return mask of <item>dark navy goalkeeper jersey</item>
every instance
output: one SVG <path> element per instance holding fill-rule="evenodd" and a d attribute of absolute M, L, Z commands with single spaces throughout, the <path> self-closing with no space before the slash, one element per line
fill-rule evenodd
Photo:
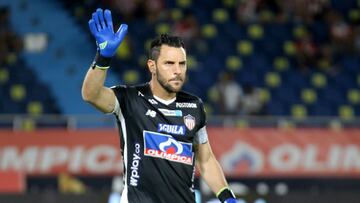
<path fill-rule="evenodd" d="M 122 195 L 121 202 L 140 203 L 180 203 L 195 202 L 194 188 L 193 184 L 195 169 L 195 144 L 207 143 L 207 135 L 205 127 L 206 119 L 202 101 L 197 97 L 182 91 L 178 93 L 175 100 L 168 104 L 153 96 L 148 83 L 143 85 L 133 86 L 117 86 L 112 88 L 115 93 L 117 99 L 114 111 L 118 122 L 121 139 L 121 151 L 123 156 L 124 166 L 124 176 L 125 186 Z"/>

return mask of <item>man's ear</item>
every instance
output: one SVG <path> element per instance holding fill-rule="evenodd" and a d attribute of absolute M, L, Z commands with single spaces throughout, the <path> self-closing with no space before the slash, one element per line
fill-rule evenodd
<path fill-rule="evenodd" d="M 147 59 L 147 65 L 149 69 L 149 70 L 152 75 L 156 73 L 156 64 L 154 63 L 157 63 L 153 60 L 149 59 L 148 61 Z"/>

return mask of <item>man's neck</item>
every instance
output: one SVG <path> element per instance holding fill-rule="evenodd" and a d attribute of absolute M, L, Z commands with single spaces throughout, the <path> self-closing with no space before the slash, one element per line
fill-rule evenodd
<path fill-rule="evenodd" d="M 176 93 L 170 93 L 163 88 L 159 83 L 153 80 L 151 80 L 150 83 L 150 88 L 153 95 L 164 100 L 171 100 L 175 98 L 176 97 Z"/>

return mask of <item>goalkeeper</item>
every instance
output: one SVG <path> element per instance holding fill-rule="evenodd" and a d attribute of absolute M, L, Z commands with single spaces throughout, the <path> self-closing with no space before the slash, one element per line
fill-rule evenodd
<path fill-rule="evenodd" d="M 228 187 L 221 168 L 212 152 L 206 129 L 206 119 L 203 102 L 196 96 L 181 90 L 185 80 L 187 66 L 186 53 L 183 41 L 178 37 L 164 34 L 153 40 L 149 52 L 147 63 L 147 67 L 151 75 L 151 81 L 133 86 L 120 85 L 110 88 L 104 86 L 104 81 L 113 56 L 127 33 L 128 27 L 125 23 L 114 33 L 111 12 L 107 10 L 97 9 L 89 21 L 90 30 L 96 41 L 98 48 L 95 59 L 85 77 L 82 88 L 83 99 L 104 113 L 113 113 L 116 117 L 121 138 L 121 149 L 124 165 L 124 187 L 121 199 L 121 203 L 129 202 L 134 203 L 180 203 L 195 202 L 194 187 L 195 165 L 199 168 L 202 177 L 221 201 L 221 202 L 232 203 L 236 202 L 235 197 Z"/>

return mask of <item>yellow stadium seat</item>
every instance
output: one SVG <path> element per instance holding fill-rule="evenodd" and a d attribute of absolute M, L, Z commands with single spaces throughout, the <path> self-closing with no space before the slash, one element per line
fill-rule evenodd
<path fill-rule="evenodd" d="M 216 88 L 217 87 L 212 87 L 208 89 L 207 96 L 210 102 L 217 103 L 219 101 L 219 97 L 220 97 L 219 93 Z"/>
<path fill-rule="evenodd" d="M 278 73 L 272 72 L 270 72 L 265 75 L 265 81 L 267 86 L 273 88 L 278 87 L 281 83 L 281 78 Z"/>
<path fill-rule="evenodd" d="M 214 112 L 213 108 L 210 104 L 206 103 L 204 103 L 204 109 L 207 116 L 211 116 Z"/>
<path fill-rule="evenodd" d="M 13 101 L 22 101 L 26 96 L 26 90 L 24 86 L 25 85 L 20 84 L 16 84 L 12 86 L 11 85 L 10 92 L 10 96 Z"/>
<path fill-rule="evenodd" d="M 283 49 L 286 54 L 290 56 L 294 55 L 296 52 L 296 48 L 294 44 L 294 42 L 290 41 L 285 41 L 283 45 Z"/>
<path fill-rule="evenodd" d="M 343 105 L 339 107 L 338 112 L 341 119 L 345 120 L 349 120 L 353 119 L 355 114 L 354 115 L 354 111 L 352 107 L 348 105 Z"/>
<path fill-rule="evenodd" d="M 302 105 L 296 104 L 291 107 L 291 114 L 293 118 L 298 119 L 305 119 L 307 116 L 307 111 L 306 107 Z"/>
<path fill-rule="evenodd" d="M 260 21 L 263 22 L 271 22 L 273 21 L 275 17 L 274 13 L 270 10 L 262 10 L 261 12 L 260 10 L 259 17 Z"/>
<path fill-rule="evenodd" d="M 321 70 L 326 71 L 331 69 L 331 62 L 329 60 L 325 59 L 319 59 L 317 63 L 318 66 Z"/>
<path fill-rule="evenodd" d="M 6 59 L 7 64 L 11 65 L 15 64 L 18 59 L 16 54 L 14 53 L 9 53 L 11 54 L 7 54 Z"/>
<path fill-rule="evenodd" d="M 170 14 L 173 21 L 177 21 L 183 18 L 183 13 L 181 9 L 175 8 L 173 9 L 172 9 Z"/>
<path fill-rule="evenodd" d="M 124 38 L 126 39 L 124 40 L 123 41 L 120 45 L 116 52 L 116 57 L 120 59 L 129 59 L 131 56 L 131 51 L 129 42 L 128 38 Z"/>
<path fill-rule="evenodd" d="M 78 194 L 76 195 L 84 194 L 86 191 L 86 185 L 79 179 L 71 176 L 65 173 L 61 173 L 58 177 L 58 184 L 59 192 L 63 194 Z"/>
<path fill-rule="evenodd" d="M 177 7 L 183 8 L 187 8 L 191 6 L 192 2 L 192 0 L 176 0 Z"/>
<path fill-rule="evenodd" d="M 224 9 L 220 8 L 216 9 L 215 9 L 212 14 L 213 21 L 217 23 L 223 23 L 227 21 L 228 21 L 229 17 L 229 16 L 228 12 Z"/>
<path fill-rule="evenodd" d="M 261 88 L 260 91 L 260 99 L 262 103 L 266 103 L 271 99 L 271 95 L 269 91 L 267 89 L 263 88 Z"/>
<path fill-rule="evenodd" d="M 165 23 L 158 23 L 160 24 L 156 25 L 155 32 L 159 35 L 164 33 L 168 33 L 170 32 L 170 28 L 169 24 Z"/>
<path fill-rule="evenodd" d="M 254 24 L 250 26 L 249 26 L 247 30 L 247 33 L 250 38 L 255 39 L 259 39 L 263 38 L 264 32 L 263 27 L 258 24 Z"/>
<path fill-rule="evenodd" d="M 329 124 L 329 128 L 333 130 L 338 131 L 342 129 L 343 127 L 341 121 L 338 120 L 338 119 L 334 119 L 330 121 Z"/>
<path fill-rule="evenodd" d="M 34 116 L 41 115 L 43 112 L 43 106 L 41 102 L 37 101 L 32 101 L 27 104 L 27 113 Z"/>
<path fill-rule="evenodd" d="M 317 100 L 317 96 L 316 92 L 312 89 L 310 89 L 306 88 L 308 89 L 303 89 L 301 92 L 301 97 L 302 101 L 306 104 L 314 104 Z"/>
<path fill-rule="evenodd" d="M 129 84 L 133 84 L 138 83 L 139 79 L 139 73 L 135 70 L 128 70 L 126 71 L 125 71 L 123 75 L 123 79 L 124 83 Z"/>
<path fill-rule="evenodd" d="M 358 22 L 360 19 L 360 10 L 358 9 L 351 9 L 348 14 L 349 18 L 352 22 Z"/>
<path fill-rule="evenodd" d="M 281 71 L 288 70 L 289 66 L 289 62 L 287 58 L 285 57 L 276 57 L 273 62 L 273 65 L 277 71 Z"/>
<path fill-rule="evenodd" d="M 36 126 L 36 125 L 35 121 L 31 118 L 27 118 L 25 119 L 24 119 L 22 123 L 21 128 L 24 131 L 31 131 L 35 130 Z"/>
<path fill-rule="evenodd" d="M 149 50 L 151 45 L 152 39 L 147 39 L 144 44 L 144 48 L 145 50 Z"/>
<path fill-rule="evenodd" d="M 237 49 L 240 55 L 245 55 L 243 56 L 251 55 L 253 52 L 253 44 L 248 40 L 244 40 L 239 42 L 238 41 L 237 48 Z"/>
<path fill-rule="evenodd" d="M 298 25 L 300 26 L 296 26 L 293 30 L 293 36 L 297 39 L 303 38 L 306 34 L 307 36 L 308 31 L 306 29 L 303 25 Z"/>
<path fill-rule="evenodd" d="M 325 75 L 320 73 L 316 73 L 312 75 L 311 81 L 313 86 L 317 88 L 322 88 L 326 86 L 327 84 L 327 80 Z"/>
<path fill-rule="evenodd" d="M 9 78 L 9 73 L 7 69 L 0 68 L 0 84 L 4 84 L 8 82 Z"/>
<path fill-rule="evenodd" d="M 217 28 L 212 24 L 207 24 L 203 26 L 201 30 L 202 36 L 206 38 L 215 38 L 213 37 L 217 36 Z"/>
<path fill-rule="evenodd" d="M 292 128 L 296 127 L 295 123 L 289 120 L 284 120 L 286 119 L 279 121 L 278 124 L 278 128 L 279 128 L 283 130 L 294 129 Z"/>
<path fill-rule="evenodd" d="M 248 128 L 249 126 L 249 122 L 245 119 L 237 119 L 235 123 L 235 126 L 239 128 Z"/>
<path fill-rule="evenodd" d="M 193 70 L 194 69 L 198 66 L 198 62 L 195 56 L 193 55 L 188 55 L 187 58 L 187 67 L 189 70 Z"/>
<path fill-rule="evenodd" d="M 360 91 L 357 89 L 351 89 L 347 92 L 347 96 L 348 100 L 350 103 L 355 105 L 356 104 L 360 104 Z"/>
<path fill-rule="evenodd" d="M 228 8 L 234 8 L 236 6 L 237 2 L 237 0 L 222 0 L 223 5 Z"/>
<path fill-rule="evenodd" d="M 227 69 L 234 71 L 236 71 L 242 68 L 242 60 L 237 56 L 228 56 L 226 60 L 226 65 Z"/>

